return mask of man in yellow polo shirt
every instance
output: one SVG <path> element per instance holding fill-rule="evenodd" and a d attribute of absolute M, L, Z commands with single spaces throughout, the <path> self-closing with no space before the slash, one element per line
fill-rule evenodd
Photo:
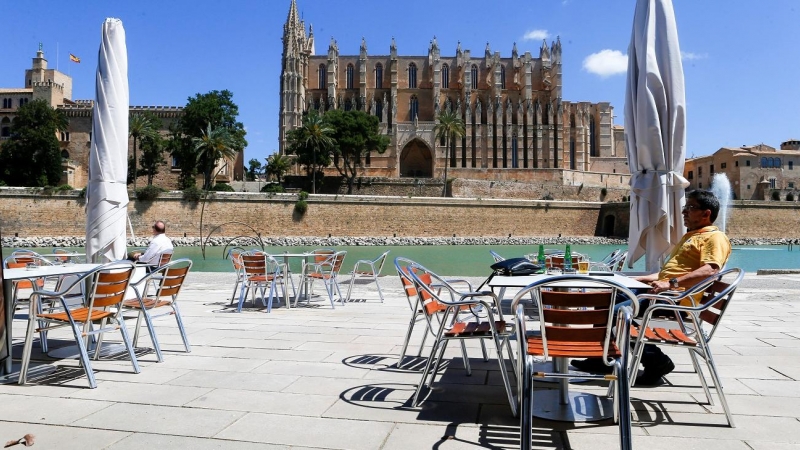
<path fill-rule="evenodd" d="M 660 272 L 636 278 L 639 281 L 650 284 L 654 293 L 681 288 L 689 288 L 720 271 L 730 256 L 731 244 L 726 235 L 713 224 L 718 215 L 720 207 L 718 199 L 709 191 L 693 190 L 686 195 L 687 201 L 682 213 L 687 232 L 675 247 Z M 656 346 L 647 344 L 644 349 L 641 360 L 645 372 L 636 379 L 636 385 L 658 385 L 662 377 L 675 369 L 674 362 Z M 608 370 L 596 363 L 606 366 L 598 357 L 588 359 L 571 361 L 571 365 L 579 369 L 591 372 Z M 642 313 L 647 305 L 639 306 Z"/>

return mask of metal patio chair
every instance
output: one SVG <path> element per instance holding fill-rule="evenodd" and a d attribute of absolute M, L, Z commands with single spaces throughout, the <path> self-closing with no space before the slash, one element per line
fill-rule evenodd
<path fill-rule="evenodd" d="M 302 285 L 306 286 L 307 302 L 310 302 L 310 298 L 313 293 L 313 289 L 314 281 L 319 280 L 323 282 L 332 307 L 334 309 L 334 295 L 338 295 L 341 303 L 344 304 L 344 298 L 341 293 L 338 276 L 347 253 L 346 251 L 337 251 L 333 253 L 325 255 L 321 253 L 315 255 L 315 261 L 307 263 L 304 268 Z"/>
<path fill-rule="evenodd" d="M 373 260 L 360 260 L 356 262 L 352 271 L 347 295 L 345 301 L 349 302 L 354 284 L 356 278 L 370 278 L 374 281 L 382 304 L 384 299 L 378 280 L 379 277 L 388 255 L 390 251 L 386 251 L 375 259 Z"/>
<path fill-rule="evenodd" d="M 701 369 L 698 357 L 704 360 L 707 366 L 716 391 L 730 427 L 735 427 L 732 415 L 724 395 L 722 383 L 712 356 L 709 344 L 722 318 L 729 306 L 735 291 L 744 276 L 744 272 L 738 268 L 731 268 L 711 276 L 676 297 L 654 294 L 641 294 L 639 298 L 655 301 L 644 311 L 642 324 L 631 326 L 631 336 L 635 341 L 631 371 L 637 369 L 645 344 L 649 344 L 686 349 L 690 354 L 694 370 L 698 375 L 709 405 L 713 405 L 713 399 L 706 379 Z M 681 306 L 681 301 L 689 299 L 698 306 Z M 636 379 L 632 376 L 631 383 Z"/>
<path fill-rule="evenodd" d="M 174 315 L 186 352 L 190 353 L 191 349 L 177 302 L 177 298 L 183 284 L 193 264 L 190 259 L 181 259 L 165 264 L 130 286 L 135 290 L 137 298 L 123 301 L 122 306 L 125 311 L 137 311 L 137 317 L 132 346 L 137 347 L 143 317 L 151 338 L 158 362 L 163 362 L 163 355 L 152 320 L 159 317 Z M 169 311 L 155 315 L 152 313 L 159 308 L 168 308 Z M 153 293 L 148 292 L 152 287 Z"/>
<path fill-rule="evenodd" d="M 283 263 L 279 263 L 275 258 L 268 254 L 260 251 L 252 251 L 241 254 L 244 278 L 241 284 L 239 302 L 237 308 L 237 312 L 241 312 L 245 298 L 249 292 L 255 305 L 256 291 L 260 289 L 262 302 L 265 307 L 267 307 L 267 312 L 271 312 L 273 299 L 277 297 L 276 292 L 277 283 L 284 283 L 283 276 Z M 267 288 L 269 288 L 269 297 L 267 298 Z M 288 298 L 284 300 L 288 305 Z"/>
<path fill-rule="evenodd" d="M 444 358 L 444 354 L 449 341 L 456 340 L 462 344 L 462 354 L 467 372 L 470 372 L 465 343 L 469 339 L 491 340 L 495 347 L 502 378 L 512 412 L 516 417 L 517 411 L 516 400 L 510 384 L 509 376 L 503 355 L 503 348 L 507 349 L 508 357 L 513 361 L 513 355 L 508 339 L 511 334 L 510 326 L 504 321 L 499 300 L 491 291 L 469 292 L 461 292 L 457 290 L 445 280 L 427 269 L 417 264 L 411 264 L 406 272 L 412 281 L 425 316 L 429 330 L 436 337 L 414 397 L 412 405 L 418 406 L 421 392 L 426 385 L 430 389 Z M 459 313 L 466 309 L 472 311 L 479 307 L 485 317 L 481 317 L 476 311 L 467 321 L 457 321 Z M 434 320 L 434 316 L 438 316 L 438 320 Z M 427 380 L 430 375 L 429 385 Z"/>
<path fill-rule="evenodd" d="M 31 296 L 42 298 L 46 297 L 61 304 L 61 310 L 42 314 L 34 314 L 30 317 L 24 345 L 19 380 L 19 384 L 25 384 L 27 380 L 27 372 L 30 361 L 33 336 L 36 332 L 67 326 L 71 328 L 80 353 L 80 362 L 87 376 L 90 388 L 95 388 L 97 384 L 90 362 L 88 347 L 90 337 L 98 336 L 98 344 L 104 333 L 116 331 L 120 332 L 135 373 L 139 373 L 140 369 L 125 325 L 121 306 L 134 269 L 133 261 L 118 261 L 100 266 L 88 272 L 58 292 L 37 290 Z M 84 304 L 74 305 L 67 302 L 66 295 L 71 291 L 75 284 L 87 282 L 87 294 Z M 35 326 L 38 321 L 45 321 L 45 326 L 38 329 Z M 93 353 L 96 360 L 99 355 L 99 344 Z"/>
<path fill-rule="evenodd" d="M 553 377 L 560 378 L 559 403 L 568 404 L 569 379 L 574 378 L 612 381 L 609 394 L 613 393 L 614 405 L 614 419 L 618 422 L 620 431 L 620 448 L 631 449 L 631 416 L 628 378 L 628 332 L 632 318 L 636 313 L 638 306 L 635 295 L 631 291 L 611 280 L 593 280 L 601 289 L 593 288 L 589 292 L 552 290 L 554 284 L 574 280 L 586 280 L 576 274 L 551 277 L 531 284 L 517 293 L 511 305 L 515 315 L 516 338 L 518 346 L 516 370 L 517 378 L 517 392 L 521 407 L 520 415 L 521 449 L 530 450 L 532 440 L 533 388 L 532 380 Z M 612 375 L 595 375 L 565 371 L 547 372 L 535 372 L 534 364 L 553 358 L 581 358 L 602 357 L 606 365 L 613 367 Z M 538 311 L 538 330 L 527 331 L 525 310 L 522 301 L 527 295 L 533 295 Z M 613 309 L 618 292 L 632 301 L 633 313 L 630 307 L 622 307 L 616 318 Z M 616 323 L 616 330 L 623 330 L 614 338 L 612 328 Z"/>

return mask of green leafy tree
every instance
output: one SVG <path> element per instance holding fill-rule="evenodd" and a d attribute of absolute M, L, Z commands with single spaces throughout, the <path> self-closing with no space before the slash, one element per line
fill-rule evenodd
<path fill-rule="evenodd" d="M 279 183 L 281 183 L 283 175 L 288 172 L 292 164 L 292 162 L 289 157 L 276 153 L 272 153 L 266 160 L 265 172 L 268 177 L 273 177 Z"/>
<path fill-rule="evenodd" d="M 143 139 L 152 137 L 158 134 L 158 131 L 161 126 L 161 121 L 156 115 L 151 112 L 147 112 L 143 114 L 133 114 L 129 116 L 129 135 L 133 140 L 133 152 L 132 159 L 128 160 L 133 162 L 133 169 L 129 171 L 129 179 L 131 172 L 133 175 L 133 189 L 136 190 L 136 179 L 140 174 L 137 168 L 137 144 Z"/>
<path fill-rule="evenodd" d="M 312 177 L 312 193 L 316 193 L 316 175 L 318 167 L 325 167 L 331 165 L 331 154 L 335 144 L 332 138 L 334 130 L 313 110 L 304 117 L 302 126 L 289 131 L 287 135 L 288 151 L 297 155 L 297 162 L 305 166 L 310 170 Z"/>
<path fill-rule="evenodd" d="M 246 176 L 248 181 L 255 181 L 261 173 L 262 169 L 262 164 L 257 158 L 253 158 L 248 161 L 248 167 Z"/>
<path fill-rule="evenodd" d="M 384 153 L 389 144 L 389 138 L 379 133 L 379 118 L 363 111 L 355 110 L 333 110 L 326 113 L 323 120 L 333 130 L 332 137 L 334 141 L 334 165 L 347 182 L 348 189 L 347 193 L 352 194 L 354 182 L 363 166 L 364 161 L 368 152 L 375 151 L 380 154 Z"/>
<path fill-rule="evenodd" d="M 160 134 L 156 133 L 154 135 L 142 139 L 140 148 L 142 152 L 139 161 L 140 169 L 138 175 L 147 175 L 147 185 L 152 186 L 154 178 L 159 172 L 159 167 L 166 162 L 163 156 L 165 148 L 165 140 Z"/>
<path fill-rule="evenodd" d="M 181 171 L 188 167 L 193 161 L 195 165 L 195 173 L 200 172 L 204 177 L 203 185 L 209 188 L 214 181 L 209 179 L 211 172 L 216 165 L 219 153 L 214 151 L 199 153 L 194 139 L 202 139 L 204 134 L 209 130 L 209 125 L 213 131 L 224 129 L 230 143 L 231 156 L 235 156 L 237 152 L 242 152 L 247 145 L 245 137 L 246 132 L 242 123 L 237 121 L 238 113 L 238 107 L 232 100 L 233 95 L 229 90 L 215 91 L 204 94 L 198 94 L 193 97 L 189 98 L 178 125 L 182 137 L 179 148 L 172 149 L 173 155 L 177 157 L 181 163 Z M 182 185 L 188 185 L 188 179 L 183 178 Z"/>
<path fill-rule="evenodd" d="M 180 170 L 178 180 L 178 189 L 183 190 L 190 188 L 196 188 L 197 164 L 197 156 L 191 141 L 191 137 L 184 136 L 181 130 L 181 125 L 177 122 L 170 124 L 170 131 L 168 139 L 165 142 L 165 151 L 171 155 L 174 160 L 172 166 Z"/>
<path fill-rule="evenodd" d="M 213 184 L 214 173 L 217 163 L 220 159 L 230 159 L 235 157 L 237 152 L 234 148 L 236 144 L 234 139 L 226 128 L 222 127 L 214 128 L 208 123 L 206 130 L 202 133 L 200 137 L 193 137 L 192 140 L 199 167 L 203 170 L 204 182 L 204 190 L 210 190 Z"/>
<path fill-rule="evenodd" d="M 465 126 L 463 121 L 455 112 L 449 111 L 444 111 L 439 116 L 439 122 L 434 129 L 437 139 L 444 138 L 446 142 L 445 161 L 443 175 L 443 186 L 442 197 L 447 196 L 447 171 L 450 164 L 449 161 L 450 154 L 455 152 L 453 145 L 456 139 L 463 137 L 465 133 Z M 455 155 L 453 154 L 453 161 Z"/>
<path fill-rule="evenodd" d="M 52 108 L 44 99 L 30 101 L 19 108 L 12 124 L 11 137 L 0 146 L 0 179 L 10 186 L 35 186 L 58 185 L 62 175 L 62 160 L 57 133 L 68 129 L 68 120 L 62 112 Z"/>

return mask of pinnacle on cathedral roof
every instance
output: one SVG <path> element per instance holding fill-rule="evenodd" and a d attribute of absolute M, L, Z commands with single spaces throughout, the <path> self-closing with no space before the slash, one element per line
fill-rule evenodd
<path fill-rule="evenodd" d="M 298 16 L 297 9 L 296 0 L 291 0 L 291 2 L 289 12 L 287 18 L 287 24 L 294 24 L 298 22 Z"/>

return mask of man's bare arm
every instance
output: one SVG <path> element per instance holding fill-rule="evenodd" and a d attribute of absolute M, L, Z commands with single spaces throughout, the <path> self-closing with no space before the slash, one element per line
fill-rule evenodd
<path fill-rule="evenodd" d="M 689 289 L 701 281 L 719 272 L 719 268 L 716 264 L 708 263 L 695 270 L 680 276 L 676 277 L 678 281 L 678 286 Z M 650 282 L 651 286 L 653 286 L 653 292 L 656 293 L 672 289 L 668 280 L 655 280 Z"/>

